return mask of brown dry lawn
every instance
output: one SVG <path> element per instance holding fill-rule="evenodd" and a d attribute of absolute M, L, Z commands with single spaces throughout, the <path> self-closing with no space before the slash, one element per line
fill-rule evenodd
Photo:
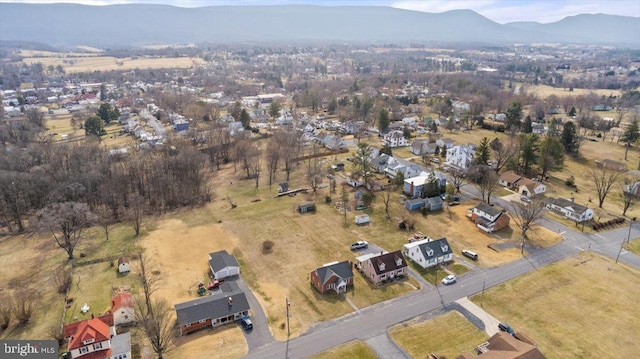
<path fill-rule="evenodd" d="M 473 352 L 473 348 L 483 342 L 487 339 L 486 334 L 481 330 L 476 327 L 460 314 L 456 310 L 427 321 L 421 322 L 412 321 L 399 324 L 389 329 L 389 335 L 395 342 L 413 358 L 423 358 L 427 356 L 431 353 L 437 353 L 440 357 L 453 358 L 464 352 Z"/>
<path fill-rule="evenodd" d="M 355 340 L 355 341 L 349 342 L 339 346 L 310 357 L 312 359 L 332 359 L 336 358 L 345 359 L 377 359 L 378 357 L 372 349 L 364 342 Z"/>
<path fill-rule="evenodd" d="M 538 97 L 544 99 L 552 95 L 555 95 L 559 97 L 572 96 L 587 95 L 591 93 L 595 93 L 599 96 L 615 96 L 617 97 L 622 95 L 622 92 L 620 90 L 598 89 L 586 89 L 574 88 L 574 90 L 570 92 L 567 88 L 556 88 L 546 85 L 533 85 L 527 84 L 526 89 L 527 93 L 536 95 Z"/>
<path fill-rule="evenodd" d="M 118 58 L 106 56 L 89 56 L 73 57 L 64 55 L 59 57 L 32 57 L 24 58 L 23 62 L 30 65 L 39 62 L 43 64 L 45 68 L 51 65 L 55 67 L 59 65 L 63 67 L 66 73 L 73 73 L 103 71 L 120 70 L 150 69 L 171 68 L 191 68 L 204 63 L 203 59 L 189 57 L 167 58 Z"/>
<path fill-rule="evenodd" d="M 210 358 L 231 359 L 239 358 L 245 356 L 248 352 L 248 348 L 240 327 L 234 325 L 230 325 L 214 330 L 204 330 L 185 336 L 175 338 L 173 342 L 174 345 L 168 353 L 164 356 L 168 359 Z"/>
<path fill-rule="evenodd" d="M 640 324 L 636 316 L 637 299 L 640 295 L 640 271 L 619 264 L 615 264 L 612 259 L 601 257 L 591 252 L 584 252 L 577 256 L 542 268 L 485 291 L 483 305 L 485 310 L 513 326 L 516 331 L 521 331 L 531 337 L 548 358 L 629 358 L 637 356 L 637 333 L 640 333 Z M 481 298 L 477 296 L 472 298 L 477 304 Z"/>

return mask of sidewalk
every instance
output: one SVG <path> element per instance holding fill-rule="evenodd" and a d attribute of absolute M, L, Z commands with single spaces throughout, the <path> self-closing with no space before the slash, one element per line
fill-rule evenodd
<path fill-rule="evenodd" d="M 466 297 L 464 297 L 456 301 L 454 301 L 463 307 L 483 322 L 485 327 L 485 332 L 490 336 L 494 335 L 499 331 L 498 327 L 499 321 L 488 313 L 483 309 L 472 302 Z"/>

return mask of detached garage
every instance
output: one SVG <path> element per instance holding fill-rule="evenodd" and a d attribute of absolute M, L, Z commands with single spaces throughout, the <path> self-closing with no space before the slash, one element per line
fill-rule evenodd
<path fill-rule="evenodd" d="M 239 264 L 234 256 L 227 253 L 226 250 L 209 253 L 209 263 L 211 271 L 215 279 L 220 280 L 232 276 L 240 274 L 240 269 Z"/>

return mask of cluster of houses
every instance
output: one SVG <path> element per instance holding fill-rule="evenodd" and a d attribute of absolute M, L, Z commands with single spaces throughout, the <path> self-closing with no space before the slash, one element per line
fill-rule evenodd
<path fill-rule="evenodd" d="M 210 290 L 208 294 L 199 298 L 174 305 L 180 332 L 183 335 L 208 327 L 216 327 L 238 321 L 243 317 L 249 315 L 250 306 L 245 293 L 236 282 L 224 279 L 236 277 L 240 274 L 240 266 L 236 258 L 224 250 L 209 254 L 209 267 L 213 279 L 220 282 L 218 290 Z"/>
<path fill-rule="evenodd" d="M 344 293 L 353 286 L 354 280 L 353 268 L 357 269 L 365 278 L 376 286 L 395 279 L 404 277 L 408 274 L 407 259 L 426 269 L 453 261 L 453 251 L 446 238 L 435 240 L 425 237 L 424 239 L 405 244 L 402 251 L 371 253 L 362 255 L 355 258 L 355 262 L 347 261 L 328 263 L 310 272 L 310 280 L 313 286 L 321 293 Z"/>

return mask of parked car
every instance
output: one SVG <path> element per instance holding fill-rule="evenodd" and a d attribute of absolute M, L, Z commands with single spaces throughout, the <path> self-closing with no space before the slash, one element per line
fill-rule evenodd
<path fill-rule="evenodd" d="M 442 283 L 445 285 L 447 285 L 452 284 L 456 282 L 456 278 L 455 275 L 449 275 L 442 279 Z"/>
<path fill-rule="evenodd" d="M 468 250 L 463 250 L 462 253 L 465 256 L 473 260 L 477 260 L 478 258 L 478 254 L 472 251 Z"/>
<path fill-rule="evenodd" d="M 331 174 L 328 174 L 327 177 L 328 179 L 332 179 L 335 177 Z"/>
<path fill-rule="evenodd" d="M 440 159 L 438 158 L 434 158 L 436 157 L 430 159 L 430 161 L 434 163 L 440 163 Z"/>
<path fill-rule="evenodd" d="M 523 196 L 520 197 L 520 200 L 525 203 L 531 203 L 531 199 L 528 197 L 523 195 Z"/>
<path fill-rule="evenodd" d="M 247 316 L 243 316 L 241 319 L 241 324 L 245 330 L 250 330 L 254 327 L 253 326 L 251 319 Z"/>
<path fill-rule="evenodd" d="M 356 250 L 363 249 L 368 247 L 368 242 L 364 241 L 358 241 L 354 243 L 350 244 L 351 250 Z"/>
<path fill-rule="evenodd" d="M 511 335 L 515 335 L 517 333 L 506 323 L 502 322 L 498 324 L 498 329 L 501 331 L 506 332 Z"/>

